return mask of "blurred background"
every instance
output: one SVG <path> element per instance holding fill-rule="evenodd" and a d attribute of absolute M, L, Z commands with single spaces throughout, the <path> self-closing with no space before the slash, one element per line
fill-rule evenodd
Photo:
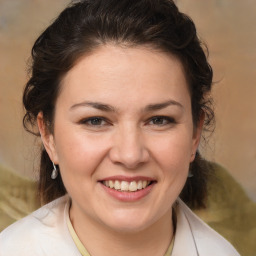
<path fill-rule="evenodd" d="M 201 149 L 207 159 L 218 163 L 225 167 L 234 178 L 242 185 L 249 197 L 256 202 L 256 92 L 256 28 L 256 5 L 254 0 L 192 0 L 175 0 L 181 10 L 189 15 L 196 23 L 199 35 L 208 45 L 210 52 L 209 59 L 214 71 L 214 79 L 215 83 L 213 93 L 216 109 L 216 117 L 217 123 L 215 132 L 210 138 L 209 145 Z M 27 79 L 26 64 L 34 41 L 42 31 L 70 1 L 67 0 L 0 0 L 0 130 L 0 164 L 24 176 L 36 179 L 36 169 L 38 158 L 38 143 L 34 136 L 28 134 L 23 130 L 22 123 L 23 112 L 21 99 L 24 86 Z"/>

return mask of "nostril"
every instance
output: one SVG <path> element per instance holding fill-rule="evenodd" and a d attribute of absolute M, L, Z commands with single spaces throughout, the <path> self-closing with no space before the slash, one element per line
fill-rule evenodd
<path fill-rule="evenodd" d="M 134 169 L 149 160 L 149 153 L 146 148 L 144 138 L 141 133 L 141 131 L 138 127 L 137 123 L 130 120 L 123 122 L 119 123 L 118 127 L 113 135 L 112 140 L 112 146 L 110 150 L 109 149 L 109 154 L 110 158 L 113 163 L 125 166 L 128 169 Z"/>

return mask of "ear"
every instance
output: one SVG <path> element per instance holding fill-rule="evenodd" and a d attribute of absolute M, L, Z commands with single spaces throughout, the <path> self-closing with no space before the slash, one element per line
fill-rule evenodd
<path fill-rule="evenodd" d="M 58 164 L 58 159 L 57 155 L 56 150 L 54 139 L 52 132 L 50 132 L 49 128 L 45 122 L 44 117 L 43 119 L 43 114 L 44 113 L 40 112 L 37 117 L 37 123 L 38 127 L 41 137 L 42 141 L 47 152 L 51 160 L 54 164 Z"/>
<path fill-rule="evenodd" d="M 196 152 L 198 148 L 199 145 L 202 132 L 205 119 L 205 114 L 203 110 L 200 115 L 199 121 L 198 122 L 196 126 L 197 127 L 194 127 L 193 137 L 192 148 L 191 157 L 190 161 L 193 162 L 195 158 Z"/>

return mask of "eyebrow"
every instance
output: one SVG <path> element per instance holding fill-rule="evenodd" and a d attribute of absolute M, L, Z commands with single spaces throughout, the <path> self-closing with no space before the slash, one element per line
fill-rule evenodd
<path fill-rule="evenodd" d="M 163 109 L 169 106 L 177 106 L 183 109 L 184 108 L 182 104 L 174 100 L 170 100 L 165 102 L 154 104 L 150 104 L 145 107 L 145 111 L 147 112 L 150 111 L 154 111 Z"/>
<path fill-rule="evenodd" d="M 118 110 L 114 107 L 110 105 L 99 102 L 95 102 L 86 101 L 79 103 L 78 103 L 71 106 L 70 110 L 72 110 L 79 107 L 90 107 L 106 112 L 118 112 Z M 150 104 L 146 106 L 143 110 L 143 112 L 155 111 L 163 109 L 169 106 L 177 106 L 181 108 L 183 108 L 183 105 L 180 103 L 174 100 L 169 100 L 161 103 L 151 104 Z"/>
<path fill-rule="evenodd" d="M 78 107 L 91 107 L 102 111 L 109 112 L 117 112 L 117 111 L 114 107 L 107 104 L 102 103 L 98 102 L 94 102 L 87 101 L 83 102 L 80 103 L 76 104 L 75 104 L 71 106 L 70 110 L 72 110 Z"/>

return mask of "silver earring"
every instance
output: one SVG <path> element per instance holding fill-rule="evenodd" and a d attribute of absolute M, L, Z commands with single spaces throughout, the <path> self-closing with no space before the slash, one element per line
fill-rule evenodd
<path fill-rule="evenodd" d="M 194 176 L 190 170 L 188 173 L 188 178 L 190 178 Z"/>
<path fill-rule="evenodd" d="M 58 174 L 58 171 L 54 163 L 53 162 L 53 166 L 54 170 L 53 168 L 51 175 L 51 179 L 53 179 L 53 180 L 57 178 Z"/>

